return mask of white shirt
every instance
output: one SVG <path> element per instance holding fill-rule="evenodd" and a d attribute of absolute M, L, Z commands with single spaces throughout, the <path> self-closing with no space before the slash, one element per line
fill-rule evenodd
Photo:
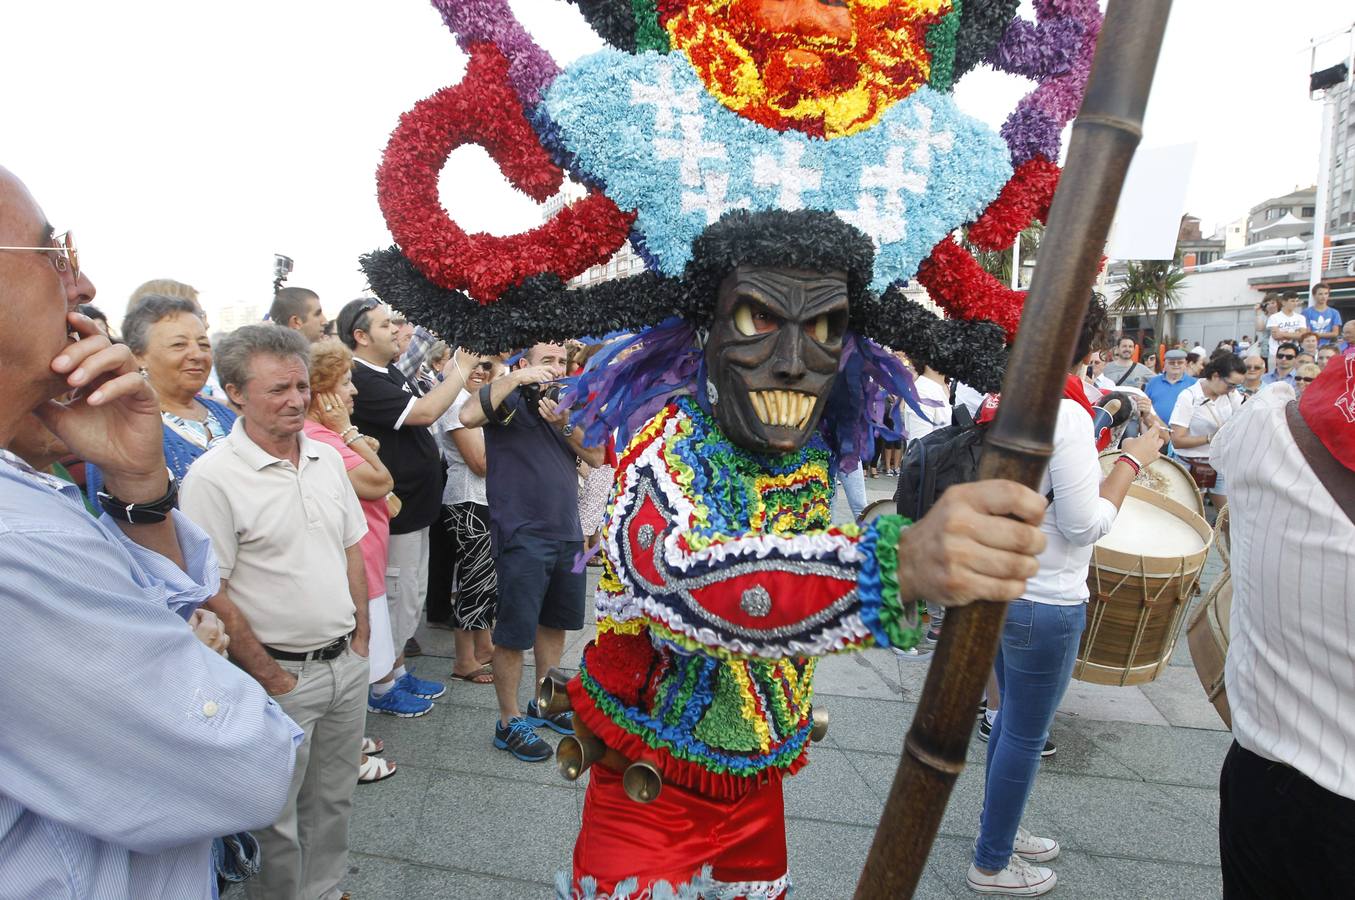
<path fill-rule="evenodd" d="M 434 426 L 434 432 L 438 439 L 443 457 L 447 464 L 447 479 L 443 493 L 442 504 L 449 506 L 466 502 L 487 505 L 485 478 L 477 475 L 470 469 L 453 438 L 453 432 L 465 427 L 460 420 L 460 412 L 471 395 L 463 389 L 449 408 Z"/>
<path fill-rule="evenodd" d="M 1170 416 L 1169 425 L 1186 427 L 1189 435 L 1213 437 L 1223 425 L 1242 405 L 1234 391 L 1212 400 L 1206 398 L 1203 392 L 1204 381 L 1199 380 L 1180 394 Z M 1211 444 L 1204 444 L 1196 447 L 1175 449 L 1176 455 L 1187 458 L 1208 460 L 1211 455 Z"/>
<path fill-rule="evenodd" d="M 1093 544 L 1110 531 L 1118 512 L 1114 504 L 1099 495 L 1103 477 L 1093 436 L 1092 421 L 1085 409 L 1073 400 L 1062 399 L 1059 406 L 1050 464 L 1039 489 L 1046 496 L 1052 487 L 1055 499 L 1046 512 L 1041 528 L 1047 538 L 1046 550 L 1038 556 L 1039 572 L 1027 584 L 1023 597 L 1032 601 L 1056 605 L 1076 605 L 1087 601 L 1089 594 L 1087 579 Z"/>
<path fill-rule="evenodd" d="M 1355 597 L 1350 587 L 1355 581 L 1355 528 L 1314 474 L 1292 439 L 1283 410 L 1294 394 L 1288 386 L 1275 385 L 1254 396 L 1216 437 L 1211 461 L 1227 480 L 1231 515 L 1232 619 L 1225 675 L 1235 737 L 1241 745 L 1263 757 L 1290 765 L 1323 787 L 1355 800 Z"/>
<path fill-rule="evenodd" d="M 904 425 L 906 438 L 909 443 L 930 433 L 938 428 L 947 427 L 952 423 L 952 410 L 950 404 L 950 397 L 946 387 L 929 378 L 920 376 L 914 382 L 920 401 L 931 401 L 941 405 L 933 406 L 925 402 L 920 404 L 928 419 L 923 419 L 906 404 L 902 405 L 904 416 Z"/>
<path fill-rule="evenodd" d="M 367 523 L 338 451 L 299 433 L 298 466 L 269 454 L 249 438 L 242 415 L 227 438 L 194 462 L 181 487 L 180 509 L 211 537 L 223 579 L 229 579 L 228 592 L 261 643 L 290 653 L 319 649 L 354 630 L 355 612 L 347 576 L 346 548 L 358 544 L 367 531 Z"/>
<path fill-rule="evenodd" d="M 1274 338 L 1273 333 L 1274 329 L 1278 328 L 1285 331 L 1294 331 L 1301 332 L 1307 330 L 1307 319 L 1300 311 L 1287 315 L 1282 310 L 1271 315 L 1266 322 L 1266 329 L 1271 336 L 1269 340 L 1269 357 L 1273 360 L 1277 353 L 1278 346 L 1280 342 Z M 1297 343 L 1297 339 L 1294 339 L 1293 343 Z"/>
<path fill-rule="evenodd" d="M 962 405 L 967 408 L 972 417 L 977 417 L 979 408 L 986 396 L 963 382 L 955 381 L 953 385 L 954 395 L 957 405 Z"/>

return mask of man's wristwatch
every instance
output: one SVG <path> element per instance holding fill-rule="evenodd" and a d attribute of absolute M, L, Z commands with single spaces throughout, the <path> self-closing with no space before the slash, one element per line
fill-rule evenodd
<path fill-rule="evenodd" d="M 567 438 L 571 436 L 575 430 L 575 426 L 571 423 L 567 422 L 562 429 L 562 435 Z"/>
<path fill-rule="evenodd" d="M 166 493 L 159 499 L 145 503 L 128 503 L 104 491 L 97 492 L 97 499 L 104 512 L 116 520 L 138 525 L 163 522 L 169 515 L 170 511 L 177 508 L 178 494 L 178 482 L 173 472 L 167 468 L 168 486 Z"/>

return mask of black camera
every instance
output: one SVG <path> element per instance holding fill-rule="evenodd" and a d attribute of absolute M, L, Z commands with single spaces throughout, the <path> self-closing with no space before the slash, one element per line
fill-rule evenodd
<path fill-rule="evenodd" d="M 558 401 L 561 391 L 561 385 L 552 383 L 544 386 L 535 383 L 522 385 L 518 388 L 523 398 L 524 402 L 534 409 L 538 407 L 540 400 L 545 397 L 553 402 Z"/>

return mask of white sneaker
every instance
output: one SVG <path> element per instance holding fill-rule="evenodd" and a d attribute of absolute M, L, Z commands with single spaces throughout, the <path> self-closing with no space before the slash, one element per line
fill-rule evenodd
<path fill-rule="evenodd" d="M 1027 861 L 1033 863 L 1046 862 L 1054 859 L 1060 854 L 1060 846 L 1056 840 L 1034 836 L 1023 827 L 1018 826 L 1014 842 L 1014 852 Z"/>
<path fill-rule="evenodd" d="M 967 879 L 967 886 L 972 890 L 979 893 L 1027 897 L 1044 895 L 1055 888 L 1057 877 L 1052 869 L 1032 865 L 1013 853 L 1005 868 L 991 875 L 985 874 L 971 864 Z"/>

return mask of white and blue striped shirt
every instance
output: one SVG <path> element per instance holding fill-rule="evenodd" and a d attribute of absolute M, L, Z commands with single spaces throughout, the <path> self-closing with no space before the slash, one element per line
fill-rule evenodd
<path fill-rule="evenodd" d="M 215 893 L 209 842 L 216 836 L 272 825 L 285 803 L 301 732 L 254 680 L 197 640 L 183 619 L 220 588 L 209 538 L 179 513 L 174 518 L 187 571 L 129 540 L 111 520 L 97 521 L 85 511 L 77 488 L 36 472 L 13 455 L 0 449 L 0 625 L 5 631 L 0 655 L 0 898 L 106 900 L 157 898 L 205 900 Z"/>

